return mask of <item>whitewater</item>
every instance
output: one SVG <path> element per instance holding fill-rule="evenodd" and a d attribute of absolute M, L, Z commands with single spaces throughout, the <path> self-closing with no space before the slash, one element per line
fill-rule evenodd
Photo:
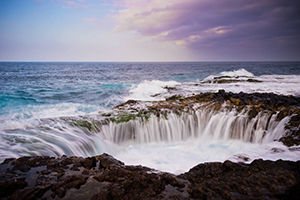
<path fill-rule="evenodd" d="M 253 119 L 247 121 L 248 111 L 242 111 L 221 109 L 217 112 L 209 109 L 202 105 L 194 105 L 196 111 L 177 115 L 173 113 L 168 114 L 166 118 L 160 118 L 151 114 L 148 119 L 139 118 L 122 123 L 111 122 L 105 123 L 100 123 L 108 114 L 116 112 L 114 107 L 129 100 L 140 100 L 135 109 L 143 109 L 153 101 L 161 101 L 174 95 L 178 95 L 186 97 L 205 92 L 217 92 L 222 89 L 228 92 L 260 93 L 271 92 L 276 94 L 300 96 L 300 62 L 263 63 L 255 62 L 253 63 L 0 63 L 0 104 L 0 161 L 12 157 L 43 155 L 53 156 L 72 155 L 87 157 L 107 153 L 124 162 L 128 165 L 143 165 L 159 170 L 179 174 L 200 163 L 207 162 L 231 160 L 237 162 L 250 162 L 255 159 L 260 158 L 271 160 L 300 160 L 300 151 L 296 150 L 298 146 L 288 147 L 277 141 L 285 132 L 284 126 L 289 120 L 288 116 L 279 121 L 275 120 L 276 114 L 268 112 L 261 112 Z M 86 122 L 93 122 L 93 128 L 81 124 Z"/>

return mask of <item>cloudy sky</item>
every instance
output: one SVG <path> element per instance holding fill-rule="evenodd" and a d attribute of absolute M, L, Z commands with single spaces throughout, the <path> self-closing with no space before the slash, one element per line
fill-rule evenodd
<path fill-rule="evenodd" d="M 291 61 L 300 60 L 300 0 L 294 0 L 109 0 L 0 0 L 0 61 L 282 61 Z"/>

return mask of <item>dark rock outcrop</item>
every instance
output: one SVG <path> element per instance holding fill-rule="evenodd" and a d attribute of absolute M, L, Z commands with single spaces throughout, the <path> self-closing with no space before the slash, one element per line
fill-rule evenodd
<path fill-rule="evenodd" d="M 241 92 L 239 93 L 225 92 L 225 90 L 220 90 L 215 93 L 206 92 L 208 93 L 202 93 L 188 97 L 184 97 L 179 95 L 175 95 L 168 98 L 164 101 L 158 101 L 148 102 L 139 108 L 139 103 L 143 104 L 144 102 L 130 100 L 117 106 L 115 110 L 119 111 L 120 115 L 116 120 L 118 123 L 122 122 L 126 122 L 137 117 L 143 117 L 147 120 L 151 114 L 158 116 L 167 116 L 168 113 L 174 113 L 179 115 L 185 112 L 194 112 L 195 110 L 203 108 L 218 111 L 222 109 L 229 110 L 234 109 L 239 112 L 247 111 L 249 119 L 255 118 L 260 112 L 268 112 L 271 114 L 276 114 L 276 120 L 279 121 L 288 116 L 290 117 L 290 121 L 285 125 L 286 133 L 279 141 L 288 146 L 300 145 L 300 97 L 280 95 L 272 93 L 250 93 L 250 94 Z M 196 104 L 198 107 L 194 108 Z M 125 117 L 119 117 L 121 116 L 127 116 Z"/>
<path fill-rule="evenodd" d="M 159 172 L 149 168 L 141 166 L 127 166 L 120 161 L 107 154 L 101 154 L 103 155 L 86 158 L 76 157 L 68 157 L 64 156 L 60 158 L 46 157 L 23 157 L 16 159 L 6 159 L 0 166 L 0 199 L 95 199 L 206 199 L 299 199 L 300 195 L 300 161 L 296 162 L 278 160 L 274 162 L 272 161 L 255 160 L 251 164 L 235 163 L 228 161 L 221 163 L 206 163 L 197 165 L 185 173 L 177 176 L 169 173 Z"/>

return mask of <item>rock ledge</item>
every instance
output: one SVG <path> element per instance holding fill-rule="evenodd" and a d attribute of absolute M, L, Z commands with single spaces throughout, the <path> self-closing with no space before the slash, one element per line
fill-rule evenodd
<path fill-rule="evenodd" d="M 6 159 L 0 166 L 0 199 L 105 199 L 222 199 L 299 199 L 300 195 L 300 161 L 296 162 L 278 160 L 274 162 L 272 161 L 255 160 L 250 164 L 238 163 L 234 163 L 230 161 L 199 164 L 183 174 L 177 176 L 169 173 L 161 172 L 156 171 L 147 167 L 139 166 L 129 166 L 107 154 L 87 158 L 62 156 L 61 158 L 45 157 L 23 157 L 16 159 Z"/>

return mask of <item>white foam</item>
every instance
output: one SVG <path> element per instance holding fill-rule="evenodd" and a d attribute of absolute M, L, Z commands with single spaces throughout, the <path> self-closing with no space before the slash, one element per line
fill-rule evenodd
<path fill-rule="evenodd" d="M 256 93 L 254 92 L 263 93 L 270 93 L 270 92 L 281 95 L 287 95 L 300 96 L 300 75 L 264 75 L 260 76 L 231 78 L 237 81 L 238 82 L 218 83 L 206 82 L 210 80 L 213 80 L 215 76 L 211 76 L 207 77 L 204 81 L 196 82 L 186 82 L 176 86 L 177 90 L 168 95 L 174 95 L 174 92 L 178 94 L 186 96 L 203 92 L 217 92 L 221 89 L 223 89 L 227 92 L 240 93 L 238 92 L 251 93 Z M 260 82 L 251 82 L 247 80 L 250 78 Z M 224 78 L 225 80 L 230 78 Z"/>
<path fill-rule="evenodd" d="M 284 118 L 280 122 L 276 121 L 276 115 L 268 112 L 261 112 L 254 119 L 249 119 L 245 112 L 238 113 L 235 111 L 225 111 L 212 112 L 209 110 L 205 109 L 197 111 L 195 114 L 184 114 L 180 116 L 172 114 L 168 115 L 166 119 L 151 116 L 148 121 L 138 120 L 118 124 L 112 123 L 102 127 L 100 134 L 107 140 L 118 144 L 123 148 L 113 155 L 127 164 L 132 165 L 144 165 L 159 170 L 178 174 L 188 170 L 199 163 L 230 160 L 238 162 L 243 161 L 243 157 L 249 158 L 248 162 L 259 158 L 275 160 L 279 159 L 298 160 L 300 155 L 300 151 L 290 151 L 281 142 L 273 142 L 278 139 L 285 133 L 284 126 L 289 121 L 289 117 Z M 279 151 L 271 150 L 275 148 Z"/>
<path fill-rule="evenodd" d="M 35 126 L 37 125 L 37 120 L 49 118 L 56 118 L 68 116 L 76 116 L 85 115 L 93 113 L 102 109 L 102 107 L 98 106 L 91 105 L 87 105 L 75 103 L 59 103 L 61 104 L 39 105 L 29 105 L 25 107 L 17 112 L 16 111 L 5 115 L 0 115 L 0 130 L 21 129 L 26 127 Z"/>
<path fill-rule="evenodd" d="M 254 74 L 242 68 L 242 69 L 230 71 L 226 71 L 222 72 L 217 75 L 211 75 L 205 78 L 204 81 L 207 81 L 212 80 L 216 77 L 228 76 L 234 78 L 244 79 L 246 77 L 254 77 Z"/>
<path fill-rule="evenodd" d="M 166 81 L 152 80 L 150 81 L 146 80 L 144 81 L 137 85 L 133 85 L 133 86 L 130 91 L 130 95 L 124 98 L 125 102 L 126 101 L 130 99 L 150 101 L 160 100 L 164 100 L 164 98 L 162 94 L 163 93 L 167 92 L 168 90 L 163 87 L 169 86 L 167 87 L 171 87 L 181 84 L 175 81 Z"/>
<path fill-rule="evenodd" d="M 279 122 L 274 122 L 276 126 L 270 130 L 270 137 L 254 137 L 255 141 L 251 144 L 248 140 L 234 139 L 221 134 L 227 132 L 217 126 L 222 123 L 229 129 L 226 125 L 230 123 L 231 118 L 239 117 L 233 113 L 217 113 L 218 118 L 211 120 L 211 127 L 203 129 L 203 135 L 205 131 L 213 137 L 189 137 L 179 138 L 184 135 L 179 131 L 181 127 L 186 133 L 193 130 L 192 125 L 196 124 L 194 120 L 198 117 L 186 116 L 187 123 L 183 124 L 174 116 L 169 117 L 169 121 L 162 126 L 162 122 L 150 120 L 161 125 L 155 132 L 154 126 L 139 126 L 136 133 L 146 134 L 151 131 L 152 135 L 160 133 L 167 133 L 167 140 L 157 140 L 158 136 L 152 137 L 136 137 L 139 141 L 122 142 L 118 144 L 109 139 L 81 127 L 73 126 L 56 118 L 64 116 L 76 116 L 89 114 L 93 111 L 103 109 L 96 106 L 68 103 L 52 105 L 30 106 L 21 111 L 0 116 L 0 160 L 9 157 L 18 157 L 26 155 L 44 155 L 59 156 L 63 155 L 92 156 L 106 152 L 130 165 L 144 165 L 159 170 L 178 174 L 187 171 L 194 166 L 200 163 L 218 161 L 222 162 L 228 159 L 235 161 L 243 161 L 242 157 L 248 157 L 250 161 L 260 158 L 274 160 L 280 159 L 293 160 L 300 160 L 300 151 L 291 151 L 281 143 L 272 141 L 280 136 L 285 132 L 283 128 L 287 118 Z M 176 94 L 190 95 L 194 93 L 207 92 L 216 92 L 221 89 L 233 92 L 271 92 L 279 94 L 300 96 L 300 75 L 271 75 L 255 76 L 244 69 L 234 71 L 221 72 L 218 76 L 229 76 L 242 81 L 222 84 L 198 82 L 180 83 L 173 81 L 161 81 L 157 80 L 145 81 L 133 86 L 130 91 L 130 95 L 124 98 L 125 101 L 129 99 L 144 100 L 163 100 L 166 96 Z M 113 126 L 118 129 L 117 133 L 124 137 L 131 129 L 125 128 L 124 124 Z M 245 82 L 250 77 L 263 82 Z M 164 86 L 175 87 L 177 89 L 168 91 Z M 212 80 L 216 76 L 212 75 L 205 79 Z M 50 118 L 44 123 L 42 119 Z M 256 129 L 257 134 L 263 133 Z M 196 126 L 198 131 L 202 126 Z M 196 131 L 190 133 L 195 136 Z M 130 122 L 132 126 L 136 122 Z M 239 131 L 243 134 L 247 131 Z M 208 117 L 207 113 L 203 117 Z"/>
<path fill-rule="evenodd" d="M 252 143 L 246 143 L 239 140 L 202 140 L 199 139 L 195 140 L 190 140 L 183 142 L 171 143 L 153 143 L 145 145 L 139 144 L 133 144 L 126 147 L 113 156 L 129 165 L 142 165 L 162 171 L 178 174 L 185 172 L 200 163 L 209 162 L 223 162 L 226 160 L 237 162 L 245 161 L 240 157 L 245 157 L 249 158 L 248 163 L 259 158 L 271 160 L 277 160 L 279 159 L 297 161 L 300 157 L 300 151 L 289 151 L 287 147 L 278 142 L 274 142 L 262 144 Z M 271 149 L 277 148 L 281 152 L 276 153 Z"/>
<path fill-rule="evenodd" d="M 231 71 L 225 71 L 220 73 L 221 76 L 229 76 L 233 77 L 242 76 L 246 76 L 250 77 L 254 76 L 253 73 L 249 72 L 246 70 L 242 68 L 242 69 Z"/>

